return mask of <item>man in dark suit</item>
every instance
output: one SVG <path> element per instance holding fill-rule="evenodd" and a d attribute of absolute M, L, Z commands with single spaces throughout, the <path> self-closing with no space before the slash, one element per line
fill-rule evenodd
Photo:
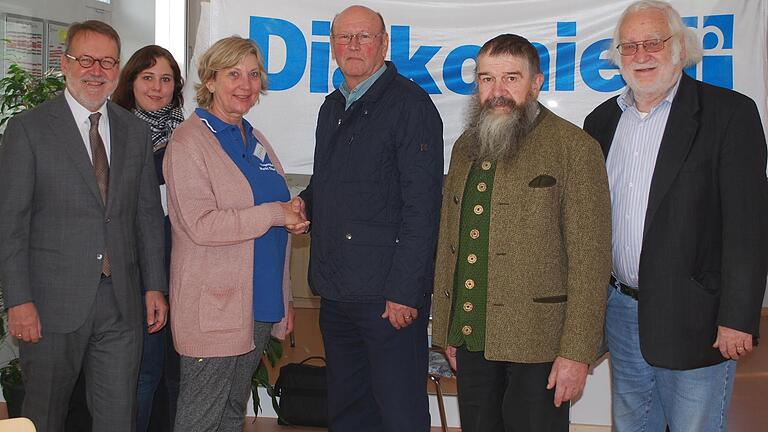
<path fill-rule="evenodd" d="M 388 35 L 381 16 L 368 8 L 352 5 L 333 19 L 331 39 L 333 54 L 344 76 L 344 83 L 327 97 L 318 115 L 313 176 L 307 189 L 300 196 L 313 227 L 309 276 L 311 288 L 322 297 L 320 323 L 328 365 L 329 427 L 335 432 L 390 432 L 429 431 L 430 425 L 426 391 L 428 344 L 427 331 L 441 193 L 440 186 L 443 168 L 442 123 L 434 104 L 420 87 L 398 73 L 394 65 L 384 61 L 388 48 Z"/>
<path fill-rule="evenodd" d="M 765 288 L 768 239 L 768 188 L 766 181 L 766 142 L 756 104 L 743 94 L 699 82 L 683 74 L 683 67 L 699 62 L 702 50 L 696 33 L 684 26 L 679 14 L 666 2 L 643 1 L 630 5 L 620 19 L 614 38 L 614 56 L 629 89 L 596 108 L 585 120 L 585 130 L 599 141 L 606 156 L 612 203 L 613 237 L 613 274 L 606 318 L 606 337 L 611 355 L 614 428 L 620 431 L 663 431 L 667 424 L 671 431 L 725 431 L 736 361 L 751 351 L 758 333 L 762 298 Z"/>
<path fill-rule="evenodd" d="M 66 81 L 65 94 L 9 121 L 0 152 L 0 268 L 9 320 L 9 332 L 20 341 L 20 356 L 26 394 L 21 414 L 31 418 L 39 431 L 62 431 L 71 391 L 81 370 L 85 371 L 87 394 L 95 431 L 133 431 L 134 401 L 142 338 L 141 281 L 148 289 L 145 298 L 149 331 L 158 331 L 165 323 L 167 308 L 163 293 L 167 289 L 164 269 L 163 218 L 149 132 L 144 123 L 128 112 L 106 101 L 116 85 L 119 69 L 120 38 L 112 27 L 96 20 L 71 25 L 61 62 Z"/>

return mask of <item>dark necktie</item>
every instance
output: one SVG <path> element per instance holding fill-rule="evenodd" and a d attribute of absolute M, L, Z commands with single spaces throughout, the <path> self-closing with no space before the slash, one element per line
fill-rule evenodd
<path fill-rule="evenodd" d="M 106 207 L 108 193 L 109 171 L 109 165 L 104 144 L 98 130 L 98 125 L 101 114 L 97 112 L 89 116 L 90 123 L 89 138 L 96 181 L 104 204 Z M 103 256 L 102 267 L 102 273 L 107 276 L 111 275 L 111 267 L 106 251 Z"/>

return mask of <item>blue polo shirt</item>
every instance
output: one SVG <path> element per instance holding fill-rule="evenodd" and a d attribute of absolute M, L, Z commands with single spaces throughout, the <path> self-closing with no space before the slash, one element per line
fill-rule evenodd
<path fill-rule="evenodd" d="M 213 133 L 225 151 L 249 182 L 253 195 L 254 205 L 278 201 L 290 201 L 290 194 L 284 179 L 276 170 L 262 146 L 253 134 L 253 128 L 246 119 L 242 120 L 248 142 L 243 144 L 241 132 L 237 126 L 226 123 L 202 108 L 197 108 L 195 112 Z M 279 322 L 285 314 L 282 293 L 283 275 L 288 234 L 284 227 L 272 227 L 264 234 L 254 240 L 253 285 L 253 320 L 264 322 Z"/>

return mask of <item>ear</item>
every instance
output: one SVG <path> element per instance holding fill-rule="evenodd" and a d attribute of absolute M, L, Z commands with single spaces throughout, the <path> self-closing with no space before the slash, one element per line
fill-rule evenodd
<path fill-rule="evenodd" d="M 537 96 L 539 93 L 544 81 L 544 77 L 542 73 L 537 73 L 534 78 L 532 84 L 532 92 L 533 90 Z"/>
<path fill-rule="evenodd" d="M 65 53 L 62 53 L 60 60 L 60 65 L 62 73 L 66 74 L 68 72 L 69 66 L 68 58 L 67 58 Z"/>
<path fill-rule="evenodd" d="M 388 33 L 384 32 L 382 35 L 382 47 L 381 45 L 382 53 L 383 57 L 386 58 L 387 53 L 389 50 L 389 37 Z"/>
<path fill-rule="evenodd" d="M 686 41 L 685 32 L 684 32 L 678 36 L 679 40 L 680 51 L 679 56 L 678 62 L 683 63 L 686 61 L 687 57 Z M 682 65 L 685 66 L 684 64 Z"/>

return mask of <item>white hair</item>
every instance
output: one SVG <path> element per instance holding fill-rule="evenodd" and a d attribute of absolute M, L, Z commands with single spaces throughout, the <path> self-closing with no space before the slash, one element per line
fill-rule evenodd
<path fill-rule="evenodd" d="M 669 29 L 672 34 L 676 36 L 671 39 L 671 51 L 673 62 L 678 63 L 682 60 L 684 68 L 698 63 L 701 60 L 703 51 L 701 43 L 696 32 L 684 24 L 680 15 L 669 3 L 663 1 L 653 0 L 640 0 L 628 6 L 622 14 L 614 30 L 611 49 L 609 51 L 610 60 L 616 65 L 620 65 L 621 56 L 616 48 L 622 42 L 620 39 L 620 29 L 625 20 L 630 14 L 649 9 L 657 10 L 661 12 L 666 16 Z M 684 40 L 685 52 L 685 58 L 681 59 L 680 57 L 683 45 L 680 40 Z"/>

